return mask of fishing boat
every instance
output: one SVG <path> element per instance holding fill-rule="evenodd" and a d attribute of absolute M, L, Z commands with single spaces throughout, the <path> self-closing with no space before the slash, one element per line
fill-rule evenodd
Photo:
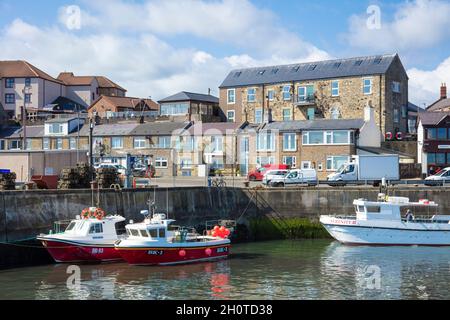
<path fill-rule="evenodd" d="M 114 249 L 114 243 L 120 238 L 125 222 L 125 218 L 118 215 L 106 215 L 102 208 L 91 207 L 83 210 L 75 219 L 70 221 L 64 231 L 60 232 L 59 227 L 63 222 L 56 222 L 56 233 L 51 232 L 47 235 L 41 234 L 37 238 L 43 245 L 56 262 L 60 263 L 85 262 L 109 262 L 122 260 L 120 254 Z"/>
<path fill-rule="evenodd" d="M 333 238 L 344 244 L 357 245 L 399 245 L 450 246 L 450 215 L 438 215 L 437 210 L 438 205 L 434 202 L 423 198 L 417 202 L 411 202 L 405 197 L 387 197 L 383 194 L 379 194 L 377 201 L 369 201 L 365 199 L 358 199 L 353 202 L 356 214 L 349 216 L 342 216 L 322 215 L 319 220 Z M 414 211 L 419 211 L 423 216 L 415 216 Z"/>
<path fill-rule="evenodd" d="M 206 230 L 205 234 L 201 235 L 191 228 L 176 226 L 172 224 L 175 220 L 167 218 L 165 213 L 153 213 L 150 217 L 149 210 L 142 210 L 141 214 L 145 216 L 144 222 L 126 225 L 127 238 L 116 241 L 115 248 L 123 259 L 132 265 L 170 265 L 214 260 L 228 257 L 230 250 L 230 239 L 227 239 L 231 231 L 223 226 L 220 227 L 216 225 L 212 230 Z"/>

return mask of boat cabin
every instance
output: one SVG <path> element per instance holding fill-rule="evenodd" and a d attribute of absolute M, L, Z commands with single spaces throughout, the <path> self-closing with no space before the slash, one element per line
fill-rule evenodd
<path fill-rule="evenodd" d="M 382 201 L 369 201 L 365 199 L 360 199 L 354 200 L 353 204 L 356 212 L 357 220 L 394 220 L 398 221 L 402 220 L 407 212 L 408 208 L 419 207 L 431 209 L 432 208 L 436 209 L 438 205 L 431 201 L 425 200 L 421 200 L 418 202 L 410 202 L 408 197 L 385 197 L 383 194 Z M 445 216 L 435 215 L 430 219 L 435 220 L 446 220 L 448 224 L 449 219 Z"/>
<path fill-rule="evenodd" d="M 165 239 L 168 237 L 173 236 L 173 231 L 169 229 L 169 225 L 176 220 L 166 219 L 166 215 L 161 213 L 157 213 L 159 214 L 154 214 L 152 218 L 146 218 L 142 223 L 130 224 L 126 226 L 126 231 L 127 235 L 131 238 L 145 238 L 148 240 L 156 240 L 154 241 Z M 141 214 L 145 215 L 149 211 L 143 210 Z"/>
<path fill-rule="evenodd" d="M 86 237 L 92 237 L 95 239 L 114 237 L 123 233 L 123 226 L 125 219 L 124 217 L 116 215 L 112 216 L 108 216 L 100 220 L 95 218 L 83 219 L 77 216 L 77 219 L 71 221 L 65 230 L 64 234 L 69 236 Z"/>

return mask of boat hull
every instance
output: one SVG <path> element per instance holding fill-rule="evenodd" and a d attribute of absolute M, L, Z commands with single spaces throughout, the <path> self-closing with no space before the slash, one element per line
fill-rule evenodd
<path fill-rule="evenodd" d="M 332 222 L 331 219 L 321 219 L 321 222 L 332 237 L 343 244 L 354 245 L 364 245 L 409 246 L 413 245 L 424 246 L 450 246 L 450 227 L 446 224 L 439 226 L 434 226 L 418 223 L 412 223 L 400 222 L 390 226 L 384 225 L 381 223 L 372 226 L 360 224 L 358 221 L 354 220 L 344 222 L 340 221 Z"/>
<path fill-rule="evenodd" d="M 115 250 L 113 242 L 109 245 L 89 244 L 55 240 L 41 239 L 38 238 L 42 243 L 54 260 L 59 263 L 69 263 L 76 262 L 95 263 L 121 261 L 122 259 L 119 253 Z"/>
<path fill-rule="evenodd" d="M 121 257 L 131 265 L 169 265 L 209 261 L 225 258 L 229 255 L 230 249 L 230 244 L 222 244 L 224 245 L 213 246 L 191 247 L 116 247 L 117 252 L 120 253 Z"/>

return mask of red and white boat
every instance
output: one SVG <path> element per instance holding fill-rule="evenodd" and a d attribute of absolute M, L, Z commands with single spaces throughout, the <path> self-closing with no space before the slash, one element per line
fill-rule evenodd
<path fill-rule="evenodd" d="M 68 224 L 67 228 L 62 233 L 51 233 L 47 235 L 40 234 L 37 238 L 43 245 L 56 262 L 70 263 L 75 262 L 109 262 L 122 260 L 120 255 L 114 247 L 114 243 L 120 238 L 120 231 L 124 224 L 125 218 L 118 215 L 111 215 L 105 216 L 105 212 L 101 208 L 91 207 L 83 210 L 81 216 L 78 216 Z"/>
<path fill-rule="evenodd" d="M 176 220 L 167 219 L 165 214 L 155 214 L 150 218 L 148 215 L 148 210 L 144 210 L 140 213 L 147 216 L 142 223 L 129 224 L 126 226 L 127 238 L 116 241 L 115 248 L 124 260 L 133 265 L 169 265 L 213 260 L 227 257 L 230 252 L 230 241 L 228 238 L 230 231 L 223 227 L 215 226 L 213 230 L 209 230 L 205 235 L 201 235 L 192 230 L 182 227 L 175 227 L 170 225 Z"/>

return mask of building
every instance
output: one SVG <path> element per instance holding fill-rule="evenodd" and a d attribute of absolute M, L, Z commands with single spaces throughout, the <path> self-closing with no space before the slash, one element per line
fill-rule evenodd
<path fill-rule="evenodd" d="M 105 77 L 101 76 L 76 76 L 71 72 L 63 72 L 56 78 L 66 86 L 66 90 L 65 97 L 66 97 L 82 105 L 87 108 L 102 95 L 106 95 L 122 97 L 126 95 L 126 90 Z"/>
<path fill-rule="evenodd" d="M 248 126 L 244 129 L 244 133 L 240 136 L 238 150 L 241 174 L 246 174 L 250 170 L 268 164 L 286 164 L 293 168 L 316 169 L 319 179 L 325 179 L 327 175 L 336 170 L 353 155 L 358 153 L 357 149 L 361 146 L 374 147 L 380 147 L 381 141 L 381 133 L 375 121 L 373 108 L 366 106 L 364 119 L 320 119 L 312 120 L 278 121 L 266 123 L 259 126 Z"/>
<path fill-rule="evenodd" d="M 220 86 L 220 107 L 223 113 L 229 121 L 240 123 L 247 121 L 251 123 L 264 123 L 266 119 L 270 121 L 289 121 L 322 119 L 348 119 L 364 117 L 364 107 L 369 104 L 374 108 L 376 121 L 382 133 L 389 132 L 407 132 L 408 126 L 408 76 L 397 53 L 392 55 L 372 56 L 287 65 L 239 69 L 231 71 Z"/>
<path fill-rule="evenodd" d="M 63 82 L 52 77 L 46 73 L 25 61 L 0 61 L 0 101 L 10 118 L 17 117 L 21 114 L 21 108 L 25 106 L 28 113 L 33 113 L 56 100 L 60 96 L 65 96 L 65 86 Z"/>
<path fill-rule="evenodd" d="M 246 127 L 246 123 L 242 124 L 221 122 L 222 123 L 206 123 L 198 122 L 183 132 L 179 137 L 176 144 L 178 153 L 178 175 L 185 176 L 203 176 L 212 170 L 219 170 L 226 174 L 230 175 L 239 172 L 237 146 L 237 139 L 242 129 Z"/>
<path fill-rule="evenodd" d="M 420 113 L 424 112 L 426 111 L 422 108 L 410 102 L 408 104 L 408 132 L 411 134 L 417 134 L 418 117 Z"/>
<path fill-rule="evenodd" d="M 427 112 L 419 113 L 418 138 L 418 163 L 421 163 L 422 171 L 422 175 L 424 176 L 432 174 L 445 167 L 450 166 L 450 111 L 444 112 L 431 111 Z"/>
<path fill-rule="evenodd" d="M 447 96 L 447 88 L 445 83 L 442 83 L 440 89 L 440 98 L 436 101 L 426 108 L 426 111 L 433 112 L 446 112 L 450 111 L 450 100 Z"/>
<path fill-rule="evenodd" d="M 8 117 L 8 116 L 5 109 L 3 107 L 1 103 L 0 104 L 0 130 L 7 125 Z"/>
<path fill-rule="evenodd" d="M 177 121 L 192 121 L 211 122 L 220 121 L 220 116 L 219 99 L 209 94 L 192 93 L 183 91 L 158 101 L 160 105 L 160 116 L 168 116 Z"/>
<path fill-rule="evenodd" d="M 159 115 L 159 105 L 150 99 L 146 99 L 127 97 L 108 96 L 102 95 L 87 109 L 90 116 L 97 115 L 103 118 L 127 118 L 138 117 L 141 115 L 145 115 L 155 117 Z"/>

